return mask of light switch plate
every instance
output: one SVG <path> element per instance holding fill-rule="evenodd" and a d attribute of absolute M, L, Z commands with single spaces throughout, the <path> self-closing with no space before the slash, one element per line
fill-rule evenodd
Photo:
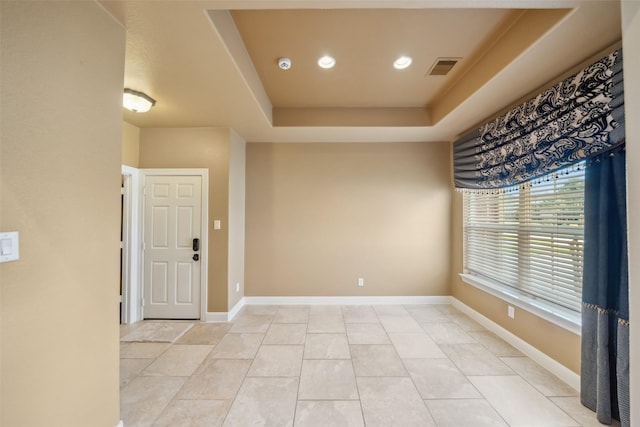
<path fill-rule="evenodd" d="M 5 262 L 19 260 L 19 236 L 18 232 L 4 232 L 0 234 L 0 263 Z"/>
<path fill-rule="evenodd" d="M 221 221 L 219 220 L 214 220 L 214 230 L 220 230 L 221 228 Z"/>

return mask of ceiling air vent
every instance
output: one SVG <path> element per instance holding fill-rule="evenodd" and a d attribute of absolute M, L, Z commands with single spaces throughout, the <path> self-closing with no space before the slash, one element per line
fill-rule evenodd
<path fill-rule="evenodd" d="M 455 65 L 459 62 L 460 58 L 438 58 L 434 64 L 428 72 L 427 75 L 436 76 L 443 76 L 448 74 Z"/>

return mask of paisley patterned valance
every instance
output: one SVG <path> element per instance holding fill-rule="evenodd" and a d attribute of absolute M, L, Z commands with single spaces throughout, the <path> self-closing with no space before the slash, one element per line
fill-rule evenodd
<path fill-rule="evenodd" d="M 622 50 L 617 50 L 579 72 L 462 137 L 454 143 L 454 177 L 456 187 L 462 189 L 496 189 L 523 183 L 615 148 L 624 143 L 624 132 Z"/>

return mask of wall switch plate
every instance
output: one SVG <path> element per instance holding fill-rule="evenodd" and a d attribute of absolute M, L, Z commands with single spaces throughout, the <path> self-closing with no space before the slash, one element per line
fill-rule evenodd
<path fill-rule="evenodd" d="M 0 234 L 0 263 L 5 262 L 14 261 L 19 259 L 19 232 L 5 232 Z"/>
<path fill-rule="evenodd" d="M 364 285 L 364 279 L 362 278 L 358 278 L 358 285 L 359 287 L 363 287 Z"/>
<path fill-rule="evenodd" d="M 236 292 L 239 292 L 240 290 L 240 286 L 239 282 L 237 283 L 236 284 Z"/>
<path fill-rule="evenodd" d="M 509 305 L 508 308 L 508 316 L 512 319 L 516 318 L 515 317 L 515 309 L 514 307 Z"/>
<path fill-rule="evenodd" d="M 220 230 L 221 228 L 221 221 L 219 220 L 214 220 L 214 230 Z"/>

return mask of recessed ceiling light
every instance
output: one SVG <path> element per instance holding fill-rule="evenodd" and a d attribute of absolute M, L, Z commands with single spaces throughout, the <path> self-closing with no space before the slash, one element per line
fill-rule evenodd
<path fill-rule="evenodd" d="M 318 65 L 322 68 L 327 69 L 331 68 L 336 65 L 336 59 L 330 56 L 326 55 L 318 59 Z"/>
<path fill-rule="evenodd" d="M 402 56 L 395 60 L 393 64 L 394 68 L 399 70 L 408 68 L 411 64 L 412 62 L 412 58 L 407 56 Z"/>

